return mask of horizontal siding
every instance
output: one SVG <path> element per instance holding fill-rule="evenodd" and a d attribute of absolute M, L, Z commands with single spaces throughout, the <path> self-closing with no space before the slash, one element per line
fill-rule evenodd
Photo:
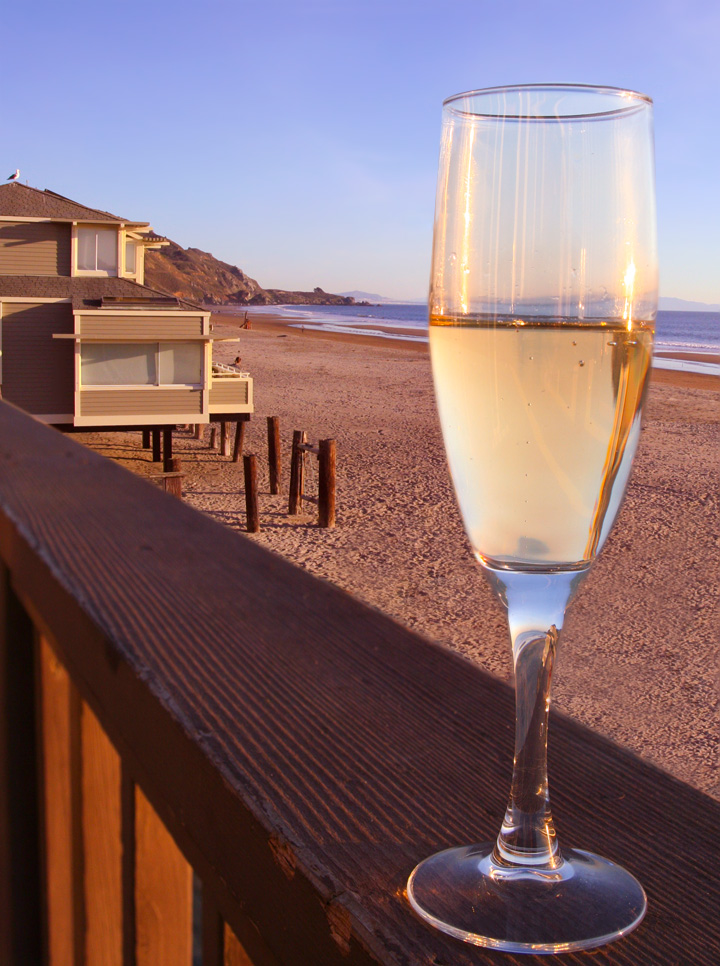
<path fill-rule="evenodd" d="M 51 223 L 6 223 L 0 223 L 0 275 L 70 276 L 71 241 L 70 225 Z"/>
<path fill-rule="evenodd" d="M 209 403 L 211 406 L 232 404 L 246 404 L 248 401 L 248 394 L 249 384 L 247 380 L 233 379 L 213 381 L 210 390 Z"/>
<path fill-rule="evenodd" d="M 136 390 L 130 389 L 87 390 L 80 393 L 80 415 L 85 416 L 155 415 L 198 414 L 202 413 L 202 391 L 189 389 L 159 389 Z"/>
<path fill-rule="evenodd" d="M 202 318 L 144 315 L 140 316 L 135 313 L 128 313 L 128 317 L 107 317 L 103 318 L 86 315 L 81 316 L 80 331 L 82 336 L 92 338 L 104 338 L 111 340 L 131 341 L 137 339 L 180 340 L 189 336 L 202 335 Z"/>
<path fill-rule="evenodd" d="M 32 414 L 68 414 L 74 411 L 74 343 L 69 340 L 53 340 L 53 333 L 72 333 L 73 325 L 72 309 L 69 303 L 2 303 L 2 397 Z"/>

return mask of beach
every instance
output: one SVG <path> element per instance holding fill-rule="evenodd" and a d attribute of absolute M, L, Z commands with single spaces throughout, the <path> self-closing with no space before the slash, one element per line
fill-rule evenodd
<path fill-rule="evenodd" d="M 184 496 L 188 504 L 318 576 L 327 579 L 421 633 L 463 654 L 492 674 L 511 681 L 510 649 L 504 616 L 472 556 L 454 500 L 434 405 L 427 345 L 290 327 L 282 316 L 261 315 L 244 331 L 235 317 L 213 316 L 215 339 L 214 359 L 231 363 L 238 354 L 254 379 L 255 413 L 246 431 L 245 451 L 258 455 L 261 533 L 245 535 L 242 467 L 208 449 L 208 434 L 199 442 L 187 431 L 176 432 L 174 449 L 185 470 Z M 575 718 L 706 793 L 720 799 L 717 630 L 720 625 L 720 539 L 717 474 L 720 445 L 720 378 L 657 368 L 653 375 L 641 442 L 627 496 L 604 551 L 572 605 L 563 633 L 553 687 L 553 708 Z M 306 430 L 310 441 L 333 436 L 337 441 L 337 528 L 318 529 L 312 503 L 302 517 L 287 516 L 287 491 L 291 437 L 294 429 Z M 140 447 L 139 434 L 85 434 L 77 438 L 143 476 L 158 472 Z M 283 454 L 283 495 L 268 494 L 266 416 L 279 416 Z M 315 460 L 309 459 L 308 492 L 316 485 Z"/>

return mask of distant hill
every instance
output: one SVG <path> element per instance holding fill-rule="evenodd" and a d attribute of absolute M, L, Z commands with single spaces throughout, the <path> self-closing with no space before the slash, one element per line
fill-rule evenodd
<path fill-rule="evenodd" d="M 168 245 L 158 250 L 147 250 L 145 257 L 145 284 L 178 297 L 210 305 L 235 304 L 246 305 L 299 304 L 353 304 L 355 300 L 351 297 L 330 294 L 317 287 L 311 292 L 301 292 L 272 289 L 266 289 L 235 266 L 218 260 L 212 255 L 195 248 L 184 249 L 171 240 Z"/>
<path fill-rule="evenodd" d="M 145 284 L 181 298 L 210 305 L 234 304 L 245 305 L 301 304 L 326 304 L 347 305 L 363 302 L 380 304 L 398 301 L 379 294 L 357 290 L 335 294 L 328 293 L 317 287 L 311 292 L 303 292 L 264 288 L 237 267 L 221 261 L 210 254 L 195 248 L 184 249 L 172 240 L 169 245 L 157 250 L 147 250 L 145 257 Z M 664 311 L 720 312 L 720 304 L 712 304 L 669 297 L 660 297 L 659 308 Z"/>
<path fill-rule="evenodd" d="M 338 293 L 342 296 L 353 298 L 356 301 L 363 301 L 375 303 L 386 303 L 395 302 L 398 301 L 375 293 L 371 293 L 355 290 L 354 291 Z"/>
<path fill-rule="evenodd" d="M 720 304 L 712 304 L 692 301 L 671 297 L 659 297 L 659 309 L 663 311 L 676 311 L 699 312 L 703 311 L 710 312 L 720 312 Z"/>

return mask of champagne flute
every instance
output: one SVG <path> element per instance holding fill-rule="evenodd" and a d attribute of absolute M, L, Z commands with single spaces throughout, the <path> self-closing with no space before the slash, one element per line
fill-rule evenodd
<path fill-rule="evenodd" d="M 591 948 L 628 933 L 642 920 L 647 902 L 641 885 L 624 869 L 589 852 L 559 847 L 550 810 L 546 757 L 551 673 L 566 609 L 606 539 L 620 506 L 639 436 L 641 413 L 648 382 L 657 299 L 652 103 L 645 95 L 615 88 L 549 84 L 479 90 L 450 97 L 444 104 L 430 296 L 430 346 L 438 409 L 454 487 L 472 549 L 508 614 L 516 684 L 516 733 L 513 777 L 507 810 L 496 842 L 448 849 L 421 862 L 407 882 L 412 908 L 437 928 L 474 944 L 516 952 L 548 953 Z"/>

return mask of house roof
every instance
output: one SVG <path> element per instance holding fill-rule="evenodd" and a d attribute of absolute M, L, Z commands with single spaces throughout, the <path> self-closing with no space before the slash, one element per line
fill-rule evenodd
<path fill-rule="evenodd" d="M 199 305 L 138 284 L 130 280 L 116 277 L 21 276 L 0 276 L 0 301 L 4 298 L 46 298 L 71 299 L 74 310 L 116 307 L 131 310 L 192 310 L 205 311 Z"/>
<path fill-rule="evenodd" d="M 107 212 L 82 205 L 47 189 L 42 190 L 24 185 L 19 182 L 0 185 L 0 215 L 22 218 L 43 218 L 70 221 L 114 223 L 138 227 L 149 227 L 149 223 L 128 220 Z"/>

